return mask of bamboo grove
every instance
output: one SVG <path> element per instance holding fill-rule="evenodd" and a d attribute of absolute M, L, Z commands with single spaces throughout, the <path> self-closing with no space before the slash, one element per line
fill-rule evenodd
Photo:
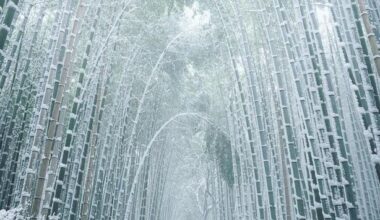
<path fill-rule="evenodd" d="M 108 219 L 209 219 L 328 220 L 351 219 L 380 220 L 380 2 L 376 0 L 212 0 L 204 1 L 182 0 L 0 0 L 0 219 L 63 219 L 67 220 Z"/>

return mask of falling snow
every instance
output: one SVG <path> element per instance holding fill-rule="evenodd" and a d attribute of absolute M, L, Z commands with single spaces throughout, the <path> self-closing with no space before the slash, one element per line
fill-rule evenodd
<path fill-rule="evenodd" d="M 380 219 L 380 3 L 376 0 L 158 0 L 93 0 L 0 0 L 0 220 L 79 220 L 118 219 L 139 220 L 151 219 L 170 220 L 222 220 L 226 219 L 307 220 Z"/>

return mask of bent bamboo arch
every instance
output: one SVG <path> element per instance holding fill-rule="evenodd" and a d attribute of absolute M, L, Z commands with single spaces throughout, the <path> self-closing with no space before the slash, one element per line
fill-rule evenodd
<path fill-rule="evenodd" d="M 189 112 L 187 113 L 180 113 L 173 116 L 169 119 L 163 124 L 161 126 L 156 132 L 148 144 L 145 150 L 142 158 L 140 162 L 139 163 L 136 173 L 133 180 L 131 189 L 130 194 L 127 201 L 126 212 L 126 216 L 130 216 L 129 215 L 131 209 L 132 197 L 133 197 L 135 188 L 137 184 L 138 178 L 139 176 L 146 159 L 147 158 L 152 147 L 156 139 L 161 133 L 169 124 L 177 119 L 177 118 L 189 116 L 197 117 L 207 122 L 208 123 L 213 124 L 208 118 L 198 113 Z"/>

